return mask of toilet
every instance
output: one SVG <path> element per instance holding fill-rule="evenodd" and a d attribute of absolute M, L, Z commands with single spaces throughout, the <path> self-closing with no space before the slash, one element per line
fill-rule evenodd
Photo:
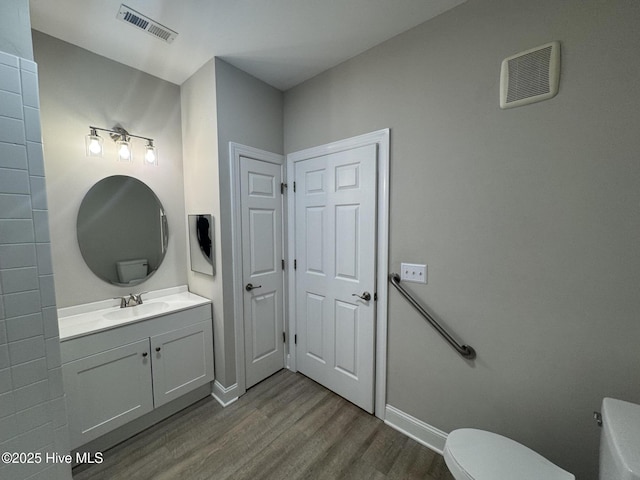
<path fill-rule="evenodd" d="M 604 398 L 602 409 L 602 430 L 600 440 L 600 480 L 640 480 L 640 405 L 610 398 Z"/>
<path fill-rule="evenodd" d="M 532 450 L 506 437 L 478 429 L 464 428 L 455 430 L 448 435 L 443 453 L 445 461 L 455 480 L 575 480 L 574 475 L 557 466 Z M 610 398 L 603 399 L 601 415 L 602 425 L 600 448 L 600 480 L 640 480 L 640 405 Z"/>
<path fill-rule="evenodd" d="M 119 282 L 122 284 L 135 284 L 146 278 L 148 273 L 148 263 L 147 259 L 134 259 L 136 260 L 120 261 L 116 262 L 116 268 Z"/>

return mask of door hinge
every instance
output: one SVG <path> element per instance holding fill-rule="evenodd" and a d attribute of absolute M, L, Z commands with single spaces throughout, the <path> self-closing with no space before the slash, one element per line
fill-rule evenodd
<path fill-rule="evenodd" d="M 294 259 L 294 270 L 298 269 L 297 268 L 297 261 L 298 260 Z"/>
<path fill-rule="evenodd" d="M 281 194 L 284 194 L 285 189 L 289 186 L 285 183 L 281 183 Z"/>
<path fill-rule="evenodd" d="M 282 331 L 283 343 L 286 343 L 286 334 L 287 333 L 283 332 Z"/>
<path fill-rule="evenodd" d="M 374 292 L 374 298 L 373 296 L 375 302 L 376 300 L 377 302 L 377 292 Z"/>
<path fill-rule="evenodd" d="M 293 185 L 293 191 L 296 192 L 296 183 L 294 180 Z"/>
<path fill-rule="evenodd" d="M 294 334 L 294 344 L 298 345 L 297 344 L 297 334 Z"/>
<path fill-rule="evenodd" d="M 281 265 L 283 270 L 285 269 L 285 261 L 283 258 L 281 261 Z"/>

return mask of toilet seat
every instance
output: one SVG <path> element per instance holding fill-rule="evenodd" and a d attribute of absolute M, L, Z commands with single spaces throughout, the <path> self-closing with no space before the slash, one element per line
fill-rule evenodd
<path fill-rule="evenodd" d="M 459 429 L 450 433 L 446 441 L 443 455 L 449 469 L 456 480 L 568 480 L 575 480 L 574 476 L 549 461 L 534 451 L 512 440 L 497 434 L 475 429 Z"/>

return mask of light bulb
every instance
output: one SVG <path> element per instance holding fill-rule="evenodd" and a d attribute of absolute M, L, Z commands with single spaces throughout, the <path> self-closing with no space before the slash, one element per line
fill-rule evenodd
<path fill-rule="evenodd" d="M 91 138 L 89 146 L 89 150 L 92 155 L 97 155 L 101 153 L 102 151 L 102 147 L 100 143 L 97 138 Z"/>
<path fill-rule="evenodd" d="M 149 140 L 145 148 L 145 161 L 147 165 L 153 166 L 157 166 L 158 159 L 157 156 L 157 152 L 152 140 Z"/>
<path fill-rule="evenodd" d="M 124 136 L 116 142 L 118 150 L 118 161 L 123 162 L 132 162 L 132 154 L 130 144 Z"/>
<path fill-rule="evenodd" d="M 130 158 L 130 151 L 128 146 L 126 145 L 121 145 L 119 151 L 119 156 L 124 160 L 129 160 Z"/>
<path fill-rule="evenodd" d="M 90 134 L 85 137 L 86 149 L 86 155 L 90 157 L 102 157 L 103 153 L 103 140 L 97 133 L 96 128 L 90 128 Z"/>

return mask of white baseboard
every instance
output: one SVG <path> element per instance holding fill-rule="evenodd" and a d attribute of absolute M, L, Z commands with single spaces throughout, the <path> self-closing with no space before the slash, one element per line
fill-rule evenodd
<path fill-rule="evenodd" d="M 387 404 L 385 410 L 385 423 L 395 429 L 415 440 L 419 443 L 442 455 L 447 436 L 446 433 L 406 413 L 392 406 Z"/>
<path fill-rule="evenodd" d="M 229 387 L 225 387 L 216 380 L 215 379 L 213 386 L 213 391 L 211 395 L 224 407 L 228 406 L 238 400 L 238 387 L 237 382 Z"/>

